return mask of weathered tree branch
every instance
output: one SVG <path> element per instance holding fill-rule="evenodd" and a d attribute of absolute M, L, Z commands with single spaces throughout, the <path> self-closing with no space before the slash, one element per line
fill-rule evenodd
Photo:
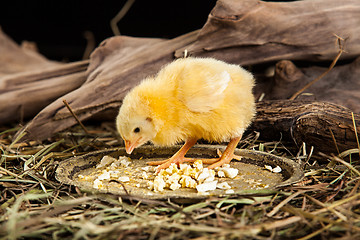
<path fill-rule="evenodd" d="M 257 103 L 257 116 L 251 128 L 261 133 L 261 138 L 268 140 L 280 139 L 280 137 L 286 140 L 292 140 L 299 146 L 304 142 L 309 146 L 314 146 L 316 151 L 320 151 L 326 153 L 337 153 L 334 141 L 332 135 L 333 134 L 338 148 L 340 152 L 352 148 L 357 148 L 357 144 L 352 119 L 351 110 L 336 104 L 323 102 L 301 101 L 281 100 L 275 101 L 265 101 Z M 357 131 L 360 132 L 360 115 L 355 113 Z"/>
<path fill-rule="evenodd" d="M 108 39 L 103 42 L 100 47 L 93 52 L 88 70 L 88 77 L 85 83 L 80 88 L 69 93 L 58 99 L 43 109 L 25 128 L 30 132 L 24 139 L 28 138 L 42 140 L 51 136 L 52 134 L 65 129 L 77 123 L 63 104 L 63 98 L 67 101 L 80 120 L 86 119 L 100 112 L 111 109 L 118 109 L 123 98 L 129 89 L 138 84 L 141 80 L 149 75 L 154 74 L 165 64 L 173 60 L 172 53 L 178 48 L 186 45 L 195 39 L 197 33 L 194 32 L 172 40 L 150 39 L 134 38 L 122 36 Z"/>
<path fill-rule="evenodd" d="M 77 123 L 63 104 L 63 98 L 67 101 L 78 117 L 83 120 L 105 111 L 113 110 L 113 118 L 126 92 L 148 75 L 154 74 L 165 64 L 182 55 L 186 49 L 189 54 L 194 56 L 213 57 L 237 64 L 246 65 L 286 59 L 314 61 L 333 60 L 338 51 L 335 34 L 347 39 L 345 48 L 348 53 L 342 54 L 342 59 L 352 59 L 360 55 L 360 23 L 360 2 L 356 0 L 344 0 L 340 6 L 336 0 L 322 0 L 285 2 L 241 1 L 219 0 L 202 29 L 171 40 L 136 38 L 121 36 L 105 40 L 93 53 L 86 73 L 80 68 L 76 77 L 82 84 L 86 75 L 86 82 L 75 90 L 68 89 L 68 93 L 58 98 L 42 110 L 26 127 L 29 133 L 26 138 L 42 140 Z M 334 147 L 326 147 L 333 142 L 329 128 L 334 135 L 340 150 L 354 146 L 353 130 L 348 109 L 333 104 L 314 102 L 303 103 L 287 101 L 273 102 L 264 101 L 258 104 L 258 116 L 253 126 L 265 137 L 283 132 L 283 136 L 293 140 L 297 143 L 305 142 L 323 152 L 334 151 Z M 284 64 L 284 72 L 277 66 L 276 84 L 267 96 L 281 98 L 292 94 L 307 82 L 319 75 L 316 71 L 296 67 Z M 340 69 L 333 77 L 337 82 L 336 88 L 344 90 L 345 83 L 338 80 L 350 79 L 343 76 L 351 70 L 357 74 L 358 68 L 358 60 L 347 66 L 335 67 L 326 77 Z M 330 84 L 320 92 L 323 100 L 329 100 L 325 95 L 332 96 L 335 87 Z M 32 86 L 36 86 L 37 75 L 24 73 L 23 80 Z M 46 69 L 47 78 L 43 74 L 42 83 L 55 76 Z M 8 82 L 13 76 L 1 76 L 0 85 Z M 348 100 L 334 97 L 333 101 L 342 104 Z M 360 87 L 353 80 L 351 84 L 352 92 Z M 48 99 L 33 94 L 47 105 Z M 0 99 L 1 106 L 4 102 L 7 104 L 12 100 Z M 281 91 L 290 86 L 291 90 L 286 93 Z M 359 115 L 355 115 L 358 126 Z M 320 80 L 313 87 L 319 87 Z M 26 90 L 23 94 L 31 95 Z M 24 101 L 20 106 L 27 106 Z M 292 68 L 293 72 L 286 72 Z"/>
<path fill-rule="evenodd" d="M 305 96 L 300 96 L 296 99 L 302 99 L 331 102 L 345 106 L 357 113 L 360 113 L 360 83 L 359 79 L 360 71 L 360 57 L 350 63 L 335 67 L 319 81 L 304 91 L 309 95 Z M 269 82 L 270 91 L 266 93 L 265 99 L 287 99 L 304 86 L 323 73 L 328 69 L 325 67 L 319 67 L 315 66 L 299 68 L 293 63 L 287 60 L 283 60 L 276 64 L 274 80 L 273 82 Z"/>
<path fill-rule="evenodd" d="M 322 61 L 326 60 L 332 61 L 338 53 L 337 38 L 347 39 L 345 49 L 347 53 L 342 55 L 340 59 L 353 58 L 360 55 L 360 40 L 359 36 L 360 28 L 360 2 L 356 0 L 342 0 L 341 5 L 335 0 L 292 1 L 288 2 L 271 2 L 247 0 L 243 1 L 219 0 L 210 14 L 206 23 L 200 31 L 196 42 L 177 51 L 175 56 L 179 57 L 183 55 L 183 51 L 187 48 L 189 55 L 208 57 L 213 57 L 227 61 L 247 65 L 287 59 L 292 60 Z"/>
<path fill-rule="evenodd" d="M 0 30 L 0 117 L 0 124 L 15 122 L 20 122 L 24 119 L 28 119 L 34 116 L 42 109 L 63 95 L 81 86 L 86 79 L 86 75 L 85 71 L 89 62 L 87 61 L 65 64 L 50 61 L 45 58 L 36 52 L 23 48 L 21 48 Z"/>

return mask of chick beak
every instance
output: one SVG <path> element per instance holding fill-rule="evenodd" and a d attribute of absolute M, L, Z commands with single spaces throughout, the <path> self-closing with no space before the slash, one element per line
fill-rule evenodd
<path fill-rule="evenodd" d="M 125 140 L 125 147 L 127 154 L 131 154 L 135 147 L 137 146 L 137 142 L 132 143 L 131 141 L 127 140 Z"/>

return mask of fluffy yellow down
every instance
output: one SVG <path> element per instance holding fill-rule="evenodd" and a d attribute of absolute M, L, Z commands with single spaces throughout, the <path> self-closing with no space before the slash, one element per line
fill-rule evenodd
<path fill-rule="evenodd" d="M 232 138 L 240 136 L 249 125 L 254 117 L 255 113 L 255 102 L 252 90 L 254 83 L 254 78 L 249 72 L 237 65 L 228 64 L 221 61 L 209 58 L 186 58 L 177 60 L 165 66 L 155 77 L 146 79 L 128 93 L 123 102 L 117 121 L 119 131 L 122 135 L 126 135 L 125 131 L 132 131 L 121 125 L 126 124 L 130 126 L 132 119 L 150 119 L 154 127 L 151 133 L 146 133 L 154 144 L 161 145 L 171 145 L 190 138 L 204 139 L 210 141 L 226 141 Z"/>

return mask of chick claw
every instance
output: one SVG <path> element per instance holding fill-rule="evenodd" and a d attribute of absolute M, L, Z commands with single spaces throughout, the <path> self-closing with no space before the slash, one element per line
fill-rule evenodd
<path fill-rule="evenodd" d="M 186 158 L 184 157 L 188 150 L 196 143 L 197 139 L 191 139 L 193 138 L 189 139 L 188 139 L 178 152 L 173 155 L 170 159 L 162 161 L 155 161 L 149 162 L 146 164 L 151 165 L 160 165 L 157 169 L 156 171 L 157 173 L 162 169 L 168 168 L 171 164 L 171 163 L 180 164 L 186 161 L 189 162 L 194 160 L 190 158 Z"/>
<path fill-rule="evenodd" d="M 215 163 L 213 163 L 209 166 L 207 167 L 210 169 L 214 169 L 218 167 L 220 167 L 225 164 L 229 164 L 232 159 L 235 159 L 240 160 L 242 156 L 238 156 L 234 154 L 234 151 L 237 145 L 241 138 L 242 137 L 232 138 L 228 145 L 223 154 L 219 151 L 217 152 L 220 157 Z"/>
<path fill-rule="evenodd" d="M 193 162 L 197 159 L 188 158 L 177 156 L 174 155 L 174 156 L 169 159 L 161 161 L 152 161 L 147 163 L 147 164 L 152 166 L 159 165 L 161 165 L 157 167 L 157 168 L 156 172 L 158 173 L 161 169 L 165 169 L 169 167 L 172 163 L 174 163 L 178 165 L 184 162 Z"/>
<path fill-rule="evenodd" d="M 185 142 L 184 146 L 176 153 L 169 159 L 161 161 L 154 161 L 146 163 L 149 165 L 161 165 L 156 169 L 157 174 L 161 169 L 165 169 L 169 167 L 173 163 L 178 164 L 178 165 L 184 162 L 193 162 L 197 160 L 201 160 L 205 164 L 212 164 L 207 168 L 212 169 L 223 166 L 225 164 L 229 164 L 232 159 L 240 160 L 242 156 L 238 156 L 233 153 L 242 136 L 231 139 L 228 145 L 223 154 L 218 149 L 217 153 L 219 156 L 219 158 L 209 159 L 202 159 L 186 158 L 184 157 L 187 151 L 196 143 L 196 139 L 191 139 Z"/>
<path fill-rule="evenodd" d="M 225 164 L 230 164 L 230 163 L 232 159 L 241 160 L 242 158 L 243 157 L 233 154 L 231 154 L 233 155 L 226 158 L 222 158 L 221 155 L 219 159 L 214 159 L 212 162 L 210 158 L 209 161 L 205 160 L 205 162 L 203 159 L 203 163 L 206 164 L 212 164 L 206 168 L 212 169 L 216 169 L 214 168 L 220 167 Z"/>

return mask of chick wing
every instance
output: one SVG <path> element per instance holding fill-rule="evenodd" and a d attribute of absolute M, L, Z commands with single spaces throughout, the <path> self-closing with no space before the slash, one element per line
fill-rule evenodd
<path fill-rule="evenodd" d="M 231 79 L 230 74 L 225 70 L 217 71 L 220 70 L 216 68 L 214 69 L 210 68 L 207 64 L 206 66 L 200 64 L 195 65 L 184 68 L 184 69 L 179 79 L 178 92 L 178 96 L 179 100 L 183 102 L 190 111 L 195 112 L 207 112 L 211 110 L 215 109 L 223 102 L 224 98 L 224 92 L 228 86 Z"/>

